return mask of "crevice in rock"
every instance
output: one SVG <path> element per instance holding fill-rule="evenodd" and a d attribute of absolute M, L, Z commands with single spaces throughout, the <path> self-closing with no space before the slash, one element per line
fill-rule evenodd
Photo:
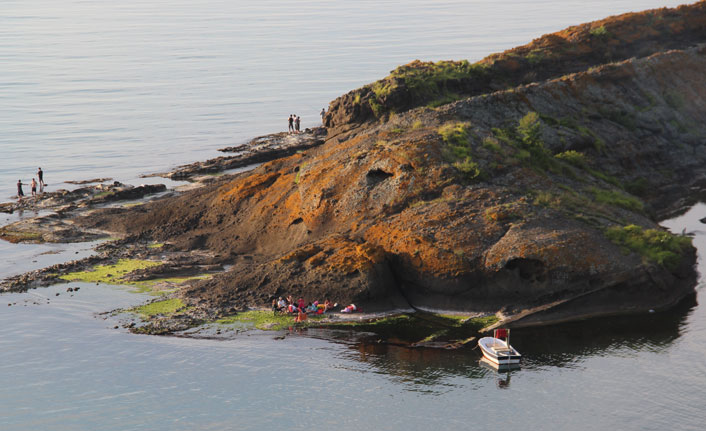
<path fill-rule="evenodd" d="M 420 310 L 414 306 L 406 294 L 402 286 L 403 285 L 401 277 L 396 270 L 396 268 L 392 261 L 386 257 L 385 262 L 391 274 L 394 281 L 394 287 L 400 295 L 406 302 L 409 306 L 411 308 L 418 312 L 422 310 Z"/>
<path fill-rule="evenodd" d="M 512 271 L 516 271 L 521 279 L 533 282 L 533 281 L 537 281 L 541 282 L 546 280 L 547 272 L 544 262 L 534 259 L 516 258 L 508 261 L 505 266 L 505 269 Z"/>
<path fill-rule="evenodd" d="M 367 172 L 366 177 L 366 181 L 369 186 L 374 187 L 388 178 L 394 176 L 394 174 L 385 171 L 379 168 L 373 169 Z"/>

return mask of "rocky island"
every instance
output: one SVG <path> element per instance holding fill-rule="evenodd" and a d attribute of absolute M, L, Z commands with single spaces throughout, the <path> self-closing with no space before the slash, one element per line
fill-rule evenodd
<path fill-rule="evenodd" d="M 502 324 L 520 327 L 602 315 L 640 312 L 669 308 L 694 292 L 696 254 L 689 238 L 667 232 L 656 223 L 698 201 L 706 188 L 706 81 L 706 1 L 687 6 L 632 13 L 571 27 L 472 64 L 466 61 L 414 62 L 395 69 L 389 76 L 333 100 L 325 117 L 325 129 L 313 131 L 291 151 L 276 149 L 268 156 L 254 156 L 258 166 L 252 170 L 210 178 L 197 188 L 161 197 L 140 205 L 65 212 L 71 227 L 90 232 L 108 232 L 119 239 L 102 245 L 100 258 L 91 258 L 89 265 L 149 261 L 109 275 L 113 281 L 143 281 L 178 276 L 166 301 L 173 309 L 153 315 L 145 327 L 152 333 L 169 333 L 259 307 L 268 307 L 272 299 L 284 295 L 358 304 L 368 311 L 415 310 L 458 312 L 478 316 L 495 316 Z M 1 288 L 16 290 L 71 279 L 70 272 L 82 268 L 79 261 L 4 281 Z M 163 175 L 178 179 L 245 165 L 238 155 Z"/>

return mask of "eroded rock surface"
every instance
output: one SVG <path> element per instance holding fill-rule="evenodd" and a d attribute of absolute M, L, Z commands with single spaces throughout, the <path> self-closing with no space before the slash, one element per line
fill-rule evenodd
<path fill-rule="evenodd" d="M 73 221 L 84 228 L 111 231 L 143 241 L 169 242 L 171 250 L 210 252 L 209 264 L 231 265 L 229 271 L 186 288 L 179 293 L 196 316 L 217 315 L 251 306 L 268 306 L 271 298 L 282 295 L 364 304 L 367 309 L 418 308 L 497 313 L 517 325 L 669 307 L 693 292 L 695 251 L 688 243 L 661 230 L 656 221 L 701 195 L 706 184 L 706 130 L 701 123 L 706 113 L 706 25 L 706 2 L 690 6 L 624 15 L 564 30 L 481 62 L 478 77 L 438 81 L 430 64 L 410 64 L 387 89 L 372 84 L 334 101 L 327 117 L 328 135 L 304 151 L 266 162 L 253 170 L 213 182 L 209 186 L 135 208 L 97 212 Z M 191 167 L 187 172 L 207 172 L 244 162 L 235 158 Z M 440 94 L 410 89 L 435 88 L 455 102 L 421 108 Z M 370 104 L 371 93 L 384 98 Z"/>

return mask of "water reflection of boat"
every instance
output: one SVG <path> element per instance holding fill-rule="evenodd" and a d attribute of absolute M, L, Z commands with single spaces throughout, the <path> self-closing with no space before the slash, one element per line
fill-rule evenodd
<path fill-rule="evenodd" d="M 516 364 L 500 365 L 491 362 L 484 357 L 479 360 L 480 367 L 489 370 L 495 374 L 497 378 L 496 382 L 498 389 L 506 389 L 510 387 L 510 382 L 512 371 L 520 368 L 520 364 Z"/>
<path fill-rule="evenodd" d="M 521 354 L 509 344 L 509 339 L 510 329 L 495 329 L 493 337 L 484 337 L 479 340 L 478 344 L 485 358 L 491 362 L 500 365 L 504 365 L 519 364 L 521 359 Z"/>
<path fill-rule="evenodd" d="M 479 361 L 479 365 L 484 368 L 501 373 L 503 372 L 507 372 L 520 369 L 521 365 L 518 363 L 507 364 L 501 365 L 490 361 L 483 356 Z"/>

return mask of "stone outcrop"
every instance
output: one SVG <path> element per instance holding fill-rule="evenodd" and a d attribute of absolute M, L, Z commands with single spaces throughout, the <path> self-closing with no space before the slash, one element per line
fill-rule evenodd
<path fill-rule="evenodd" d="M 178 167 L 170 172 L 153 174 L 148 176 L 159 176 L 175 180 L 192 180 L 199 175 L 205 175 L 221 173 L 225 171 L 248 167 L 274 159 L 291 155 L 323 144 L 326 133 L 324 128 L 307 129 L 303 133 L 293 134 L 283 132 L 254 138 L 249 143 L 241 145 L 219 149 L 222 152 L 236 154 L 231 156 L 223 156 L 201 162 L 196 162 Z"/>
<path fill-rule="evenodd" d="M 0 203 L 0 212 L 12 213 L 14 212 L 31 211 L 35 213 L 35 217 L 24 217 L 13 223 L 0 227 L 0 239 L 15 243 L 33 243 L 52 242 L 52 243 L 89 241 L 106 237 L 105 232 L 92 231 L 77 227 L 71 223 L 70 219 L 77 212 L 89 210 L 98 206 L 103 207 L 123 201 L 140 199 L 166 191 L 166 186 L 162 184 L 131 186 L 116 181 L 111 184 L 100 184 L 78 188 L 70 191 L 63 189 L 52 192 L 41 192 L 35 196 L 29 196 L 14 202 Z M 47 212 L 39 215 L 39 211 Z"/>
<path fill-rule="evenodd" d="M 290 295 L 362 304 L 367 308 L 415 308 L 499 312 L 519 325 L 599 314 L 630 312 L 669 307 L 694 290 L 694 247 L 662 231 L 656 223 L 664 215 L 703 192 L 706 179 L 706 130 L 701 123 L 706 113 L 704 2 L 692 6 L 626 15 L 571 28 L 481 62 L 496 72 L 467 97 L 441 106 L 409 108 L 427 103 L 425 97 L 391 102 L 397 113 L 381 121 L 353 124 L 369 117 L 343 114 L 357 110 L 355 91 L 333 103 L 328 117 L 329 135 L 325 143 L 226 179 L 213 186 L 142 206 L 75 220 L 84 226 L 166 243 L 176 250 L 208 249 L 217 261 L 231 266 L 227 272 L 182 291 L 183 298 L 198 309 L 220 310 L 267 305 L 273 296 Z M 533 53 L 540 46 L 555 54 L 548 58 L 518 60 L 511 66 L 512 54 Z"/>

